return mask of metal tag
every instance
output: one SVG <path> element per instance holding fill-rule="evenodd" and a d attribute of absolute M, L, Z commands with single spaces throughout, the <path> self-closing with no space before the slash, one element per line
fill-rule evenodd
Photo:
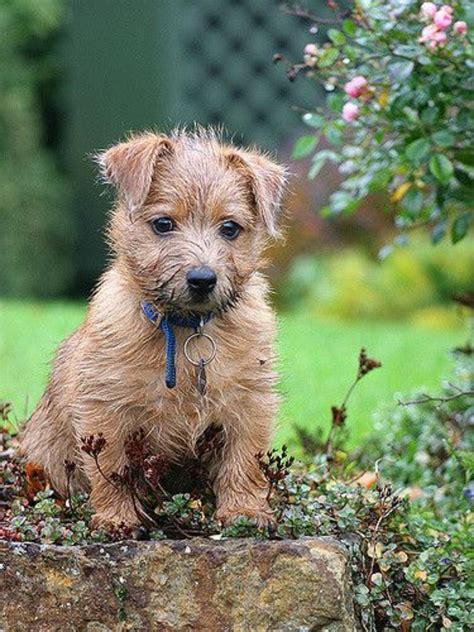
<path fill-rule="evenodd" d="M 205 365 L 206 366 L 205 360 L 201 358 L 199 361 L 199 364 L 197 368 L 197 388 L 199 393 L 203 396 L 206 394 L 207 380 Z"/>

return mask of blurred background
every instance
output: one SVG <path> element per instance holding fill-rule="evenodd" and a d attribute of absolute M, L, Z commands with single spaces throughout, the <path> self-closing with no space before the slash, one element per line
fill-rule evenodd
<path fill-rule="evenodd" d="M 223 126 L 236 143 L 255 143 L 274 152 L 293 172 L 288 208 L 286 244 L 274 247 L 270 274 L 275 290 L 274 300 L 280 314 L 281 388 L 285 397 L 279 438 L 294 442 L 296 425 L 313 428 L 328 424 L 330 406 L 340 400 L 356 369 L 358 349 L 363 345 L 384 363 L 384 370 L 370 377 L 373 388 L 362 388 L 353 399 L 352 431 L 355 443 L 370 431 L 372 410 L 392 401 L 395 393 L 420 385 L 436 385 L 450 363 L 448 350 L 464 336 L 462 314 L 451 303 L 452 295 L 467 290 L 473 283 L 474 251 L 468 239 L 456 247 L 456 258 L 449 243 L 435 247 L 419 238 L 381 262 L 376 254 L 391 238 L 391 217 L 380 212 L 381 200 L 371 199 L 357 217 L 329 221 L 317 215 L 337 183 L 337 174 L 328 167 L 315 182 L 306 181 L 306 165 L 290 161 L 292 145 L 302 132 L 301 113 L 324 97 L 310 81 L 288 82 L 284 68 L 271 62 L 275 52 L 293 60 L 300 60 L 305 43 L 315 39 L 304 22 L 284 11 L 279 0 L 0 0 L 0 147 L 0 397 L 13 401 L 20 420 L 30 413 L 43 389 L 55 346 L 82 321 L 87 298 L 107 260 L 102 231 L 112 199 L 98 182 L 91 154 L 123 138 L 129 131 L 152 127 L 162 130 L 193 122 Z M 321 1 L 317 11 L 323 17 L 327 2 Z M 323 30 L 316 37 L 324 42 Z"/>

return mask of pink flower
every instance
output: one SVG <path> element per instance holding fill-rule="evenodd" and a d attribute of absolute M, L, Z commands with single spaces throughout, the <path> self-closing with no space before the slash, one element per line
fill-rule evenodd
<path fill-rule="evenodd" d="M 350 81 L 345 84 L 344 89 L 347 94 L 351 97 L 356 98 L 360 97 L 366 90 L 368 86 L 367 80 L 362 76 L 356 76 Z"/>
<path fill-rule="evenodd" d="M 312 67 L 316 66 L 317 62 L 317 58 L 318 50 L 317 45 L 310 43 L 305 46 L 304 51 L 304 61 L 307 66 Z"/>
<path fill-rule="evenodd" d="M 432 36 L 432 41 L 439 45 L 444 44 L 447 42 L 447 34 L 443 31 L 438 31 Z"/>
<path fill-rule="evenodd" d="M 437 31 L 432 38 L 429 46 L 433 49 L 439 46 L 446 44 L 447 40 L 447 34 L 443 31 Z"/>
<path fill-rule="evenodd" d="M 456 34 L 460 34 L 462 35 L 466 33 L 467 33 L 467 25 L 465 21 L 458 21 L 454 23 L 453 28 L 453 29 Z"/>
<path fill-rule="evenodd" d="M 424 2 L 421 6 L 421 10 L 422 16 L 426 18 L 431 19 L 433 18 L 437 11 L 437 6 L 432 2 Z"/>
<path fill-rule="evenodd" d="M 451 7 L 445 5 L 439 9 L 434 16 L 433 21 L 436 26 L 440 29 L 445 30 L 451 25 L 452 21 L 452 12 Z"/>
<path fill-rule="evenodd" d="M 318 50 L 317 46 L 312 43 L 310 43 L 305 46 L 304 50 L 304 54 L 306 55 L 313 56 L 317 56 Z"/>
<path fill-rule="evenodd" d="M 348 102 L 343 106 L 342 113 L 342 118 L 347 122 L 352 122 L 356 120 L 360 115 L 360 111 L 358 105 Z"/>
<path fill-rule="evenodd" d="M 438 46 L 444 45 L 447 41 L 447 36 L 445 32 L 441 30 L 439 30 L 437 26 L 432 24 L 423 29 L 421 37 L 419 39 L 419 43 L 426 43 L 430 49 L 434 49 Z"/>
<path fill-rule="evenodd" d="M 423 28 L 421 36 L 419 39 L 420 44 L 421 43 L 425 43 L 430 42 L 438 31 L 438 29 L 434 23 Z"/>

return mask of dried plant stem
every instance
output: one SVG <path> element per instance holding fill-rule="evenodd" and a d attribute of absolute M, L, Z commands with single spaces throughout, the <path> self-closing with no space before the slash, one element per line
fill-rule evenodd
<path fill-rule="evenodd" d="M 324 452 L 329 458 L 332 456 L 334 437 L 336 430 L 344 424 L 346 417 L 348 402 L 357 384 L 361 381 L 363 377 L 373 370 L 382 366 L 380 362 L 368 357 L 365 348 L 362 348 L 359 354 L 359 359 L 358 370 L 355 378 L 347 391 L 342 403 L 339 407 L 335 406 L 332 407 L 332 420 L 331 427 L 325 445 Z"/>
<path fill-rule="evenodd" d="M 100 466 L 98 456 L 94 455 L 92 455 L 93 458 L 98 471 L 107 482 L 118 491 L 119 487 L 113 482 L 109 476 L 105 474 L 105 473 Z"/>
<path fill-rule="evenodd" d="M 449 385 L 453 388 L 457 390 L 457 392 L 451 395 L 447 396 L 432 396 L 425 393 L 421 393 L 422 397 L 416 400 L 404 401 L 398 400 L 398 405 L 405 406 L 413 405 L 417 405 L 425 403 L 432 402 L 446 403 L 457 399 L 461 397 L 468 396 L 474 396 L 474 390 L 463 390 L 458 387 L 454 385 Z"/>
<path fill-rule="evenodd" d="M 326 18 L 317 16 L 308 10 L 298 5 L 291 6 L 283 5 L 282 10 L 289 15 L 301 18 L 306 19 L 316 24 L 331 25 L 339 24 L 341 22 L 341 18 L 339 16 L 332 18 Z"/>

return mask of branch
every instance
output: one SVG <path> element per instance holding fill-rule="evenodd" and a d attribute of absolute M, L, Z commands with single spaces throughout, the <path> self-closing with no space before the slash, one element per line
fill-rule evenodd
<path fill-rule="evenodd" d="M 331 25 L 340 23 L 340 18 L 325 18 L 317 16 L 311 12 L 297 5 L 291 7 L 287 5 L 282 5 L 282 11 L 288 14 L 293 16 L 298 17 L 309 20 L 314 23 L 321 24 Z"/>
<path fill-rule="evenodd" d="M 463 391 L 457 386 L 451 385 L 457 392 L 451 395 L 442 397 L 443 396 L 430 396 L 429 394 L 423 393 L 421 398 L 417 400 L 405 401 L 398 400 L 398 405 L 404 406 L 421 404 L 431 402 L 436 402 L 445 403 L 459 398 L 465 396 L 474 396 L 474 390 L 469 390 Z"/>

